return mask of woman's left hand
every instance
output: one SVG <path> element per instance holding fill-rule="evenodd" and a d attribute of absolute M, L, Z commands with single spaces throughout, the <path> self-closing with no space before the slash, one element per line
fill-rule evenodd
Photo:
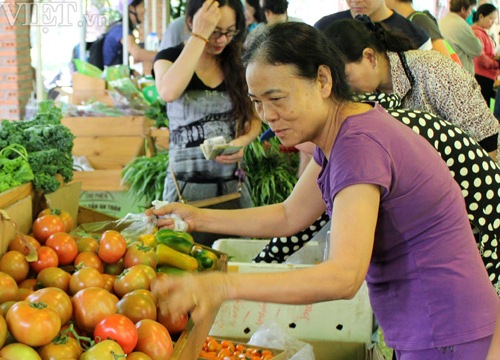
<path fill-rule="evenodd" d="M 244 148 L 243 148 L 238 151 L 232 154 L 226 155 L 221 155 L 216 157 L 215 160 L 216 161 L 220 163 L 227 164 L 237 163 L 243 159 L 244 152 Z"/>

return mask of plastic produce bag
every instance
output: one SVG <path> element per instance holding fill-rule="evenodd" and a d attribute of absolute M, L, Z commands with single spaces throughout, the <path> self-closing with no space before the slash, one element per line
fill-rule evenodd
<path fill-rule="evenodd" d="M 108 230 L 115 230 L 120 232 L 125 238 L 129 244 L 137 240 L 141 234 L 146 234 L 153 233 L 156 226 L 157 217 L 153 215 L 147 215 L 144 213 L 135 214 L 129 213 L 120 219 L 112 221 L 105 221 L 81 224 L 75 229 L 71 233 L 72 236 L 80 236 L 78 237 L 87 236 L 97 238 L 104 232 Z"/>
<path fill-rule="evenodd" d="M 248 343 L 251 345 L 262 347 L 278 349 L 284 349 L 288 360 L 315 360 L 314 350 L 310 344 L 301 341 L 287 334 L 281 326 L 275 322 L 268 322 L 261 325 L 257 331 L 253 334 Z"/>

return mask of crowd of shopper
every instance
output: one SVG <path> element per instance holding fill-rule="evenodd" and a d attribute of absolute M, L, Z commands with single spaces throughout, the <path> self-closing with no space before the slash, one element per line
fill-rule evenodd
<path fill-rule="evenodd" d="M 498 11 L 490 3 L 477 7 L 472 27 L 465 20 L 475 8 L 476 0 L 450 0 L 450 13 L 437 21 L 424 12 L 415 17 L 401 9 L 412 9 L 410 1 L 348 0 L 349 10 L 324 16 L 313 26 L 288 18 L 285 1 L 241 2 L 237 0 L 188 0 L 185 16 L 178 26 L 185 34 L 156 54 L 154 72 L 158 93 L 167 103 L 170 131 L 170 161 L 163 198 L 170 204 L 148 212 L 158 216 L 158 226 L 172 228 L 175 222 L 163 216 L 174 214 L 182 218 L 194 234 L 210 234 L 217 238 L 228 235 L 255 238 L 273 238 L 256 260 L 283 261 L 324 226 L 329 226 L 329 259 L 306 269 L 274 274 L 232 274 L 214 273 L 176 278 L 159 276 L 152 287 L 161 307 L 175 314 L 189 313 L 196 322 L 226 300 L 235 299 L 297 304 L 352 298 L 366 281 L 373 311 L 397 359 L 494 359 L 500 348 L 499 327 L 500 262 L 497 249 L 500 238 L 500 172 L 497 161 L 499 123 L 490 107 L 498 66 L 495 48 L 487 33 Z M 245 181 L 237 176 L 243 153 L 260 132 L 260 120 L 266 123 L 284 146 L 313 149 L 294 190 L 283 203 L 253 207 Z M 235 191 L 242 193 L 237 209 L 208 209 L 182 204 L 179 199 L 198 200 Z M 222 135 L 233 145 L 242 146 L 240 151 L 211 160 L 205 159 L 199 145 L 215 135 Z M 271 24 L 275 10 L 285 16 Z"/>

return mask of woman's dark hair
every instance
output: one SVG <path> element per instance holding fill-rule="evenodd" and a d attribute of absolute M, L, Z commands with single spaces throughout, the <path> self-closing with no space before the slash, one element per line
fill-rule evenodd
<path fill-rule="evenodd" d="M 248 46 L 243 57 L 243 61 L 246 67 L 251 61 L 262 61 L 274 65 L 290 65 L 294 66 L 299 76 L 303 78 L 313 80 L 317 78 L 319 66 L 324 65 L 330 69 L 333 80 L 332 96 L 338 100 L 350 100 L 351 91 L 346 80 L 345 67 L 339 52 L 328 41 L 320 31 L 309 25 L 299 22 L 285 22 L 269 26 L 256 36 L 255 40 Z"/>
<path fill-rule="evenodd" d="M 477 22 L 479 20 L 479 16 L 482 15 L 485 17 L 494 12 L 498 10 L 497 9 L 494 5 L 487 3 L 480 5 L 474 13 L 473 16 L 473 22 Z"/>
<path fill-rule="evenodd" d="M 361 16 L 357 15 L 356 19 L 345 19 L 336 21 L 323 31 L 326 36 L 341 52 L 344 55 L 346 63 L 356 62 L 361 59 L 365 48 L 371 48 L 379 53 L 388 51 L 399 52 L 415 49 L 415 47 L 410 39 L 399 32 L 386 29 L 384 25 L 378 22 L 374 23 L 365 15 Z"/>
<path fill-rule="evenodd" d="M 257 23 L 260 23 L 265 21 L 265 16 L 262 9 L 260 5 L 260 1 L 258 0 L 246 0 L 246 3 L 255 9 L 254 17 Z"/>
<path fill-rule="evenodd" d="M 236 125 L 237 134 L 241 134 L 248 130 L 248 126 L 253 115 L 253 106 L 248 96 L 247 85 L 245 80 L 244 69 L 241 59 L 242 45 L 246 35 L 246 26 L 243 3 L 239 0 L 218 0 L 219 7 L 228 6 L 236 12 L 236 25 L 237 33 L 218 57 L 223 70 L 225 84 L 233 106 L 233 113 L 236 120 L 237 118 L 237 127 Z M 193 19 L 194 15 L 202 6 L 205 0 L 189 0 L 186 6 L 186 19 Z"/>

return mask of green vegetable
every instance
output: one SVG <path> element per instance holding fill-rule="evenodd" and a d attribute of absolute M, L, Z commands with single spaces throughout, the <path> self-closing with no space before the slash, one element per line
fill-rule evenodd
<path fill-rule="evenodd" d="M 163 273 L 170 275 L 183 275 L 187 274 L 187 271 L 176 267 L 165 265 L 161 266 L 159 266 L 156 268 L 156 272 Z"/>
<path fill-rule="evenodd" d="M 131 198 L 134 198 L 147 204 L 151 204 L 153 200 L 162 199 L 165 179 L 168 167 L 168 152 L 164 151 L 162 152 L 158 152 L 155 156 L 149 157 L 144 156 L 135 158 L 125 166 L 121 174 L 123 183 L 128 186 Z"/>
<path fill-rule="evenodd" d="M 12 188 L 26 183 L 32 180 L 34 176 L 29 164 L 27 156 L 28 156 L 26 149 L 21 144 L 12 144 L 0 150 L 0 192 L 2 192 Z"/>
<path fill-rule="evenodd" d="M 161 229 L 156 232 L 155 237 L 157 244 L 163 244 L 168 246 L 176 250 L 185 254 L 190 254 L 191 248 L 193 247 L 194 243 L 193 237 L 188 233 L 186 232 L 175 231 L 170 229 Z"/>
<path fill-rule="evenodd" d="M 248 145 L 244 154 L 244 159 L 247 169 L 247 175 L 251 186 L 253 205 L 258 206 L 279 203 L 286 199 L 293 189 L 298 179 L 297 175 L 299 163 L 299 154 L 296 152 L 290 152 L 282 151 L 279 140 L 275 137 L 262 143 L 258 138 Z M 263 130 L 267 129 L 267 126 L 263 124 Z"/>
<path fill-rule="evenodd" d="M 213 252 L 199 245 L 194 245 L 191 250 L 190 255 L 194 257 L 198 261 L 199 269 L 203 271 L 204 270 L 212 270 L 216 267 L 218 260 L 218 256 Z"/>
<path fill-rule="evenodd" d="M 0 148 L 4 148 L 12 144 L 19 144 L 23 146 L 28 153 L 28 160 L 34 175 L 33 182 L 34 186 L 37 191 L 44 191 L 48 193 L 55 191 L 61 185 L 55 176 L 61 174 L 63 182 L 67 183 L 72 180 L 73 174 L 73 166 L 72 153 L 74 136 L 69 129 L 61 124 L 62 115 L 61 110 L 54 105 L 53 101 L 43 101 L 39 103 L 38 112 L 34 119 L 30 120 L 12 121 L 2 120 L 0 130 Z"/>
<path fill-rule="evenodd" d="M 159 128 L 164 127 L 168 127 L 168 118 L 166 112 L 165 102 L 160 99 L 155 100 L 145 112 L 146 117 L 155 121 L 155 127 Z"/>

